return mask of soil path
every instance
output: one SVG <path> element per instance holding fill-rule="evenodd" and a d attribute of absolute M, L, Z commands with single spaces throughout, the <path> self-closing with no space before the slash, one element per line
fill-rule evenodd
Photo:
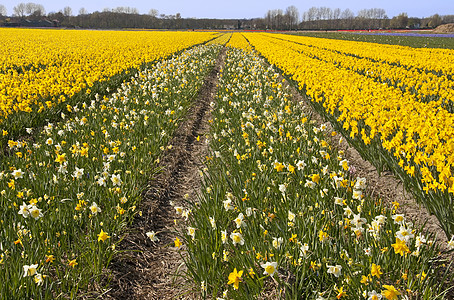
<path fill-rule="evenodd" d="M 181 256 L 174 246 L 174 241 L 179 217 L 171 203 L 183 206 L 185 196 L 195 200 L 201 185 L 199 171 L 202 167 L 204 158 L 208 148 L 203 135 L 209 131 L 210 108 L 209 104 L 213 101 L 216 94 L 218 74 L 224 63 L 225 55 L 225 48 L 223 48 L 212 71 L 206 78 L 198 96 L 188 114 L 187 118 L 179 127 L 170 143 L 172 147 L 168 147 L 161 157 L 159 165 L 164 169 L 152 181 L 144 193 L 141 207 L 142 215 L 136 217 L 133 223 L 121 245 L 122 249 L 133 249 L 119 256 L 112 264 L 110 269 L 112 273 L 111 290 L 102 298 L 117 299 L 189 299 L 196 298 L 190 293 L 191 285 L 186 283 L 184 278 L 178 275 L 184 273 L 184 265 Z M 160 241 L 153 242 L 146 236 L 146 232 L 155 231 Z"/>

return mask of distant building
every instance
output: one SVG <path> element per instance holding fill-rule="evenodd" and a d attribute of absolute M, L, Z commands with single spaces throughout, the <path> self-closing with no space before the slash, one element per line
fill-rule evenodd
<path fill-rule="evenodd" d="M 234 25 L 223 25 L 223 29 L 230 30 L 234 30 L 236 26 Z"/>
<path fill-rule="evenodd" d="M 60 27 L 60 22 L 57 20 L 53 20 L 51 21 L 46 19 L 36 20 L 20 19 L 22 20 L 8 21 L 4 22 L 2 26 L 9 27 L 23 27 L 42 28 Z"/>

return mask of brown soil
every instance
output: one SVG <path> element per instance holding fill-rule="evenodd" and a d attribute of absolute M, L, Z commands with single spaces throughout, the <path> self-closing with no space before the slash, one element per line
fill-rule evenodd
<path fill-rule="evenodd" d="M 434 33 L 454 33 L 454 23 L 449 23 L 451 24 L 446 24 L 438 26 L 438 27 L 433 30 Z"/>
<path fill-rule="evenodd" d="M 184 245 L 178 252 L 174 245 L 174 241 L 178 227 L 178 216 L 171 204 L 184 206 L 184 196 L 189 194 L 189 199 L 196 199 L 201 185 L 199 171 L 202 167 L 202 160 L 207 152 L 207 145 L 203 137 L 209 128 L 210 109 L 209 104 L 214 100 L 218 80 L 217 76 L 224 62 L 225 52 L 225 47 L 217 60 L 214 68 L 206 79 L 193 106 L 190 110 L 187 118 L 180 126 L 171 141 L 172 148 L 165 151 L 162 156 L 159 164 L 163 170 L 150 183 L 143 195 L 143 201 L 140 208 L 142 215 L 135 218 L 119 248 L 128 250 L 114 259 L 110 267 L 112 278 L 110 285 L 111 289 L 102 298 L 107 299 L 189 299 L 197 298 L 195 293 L 191 292 L 192 284 L 187 282 L 183 275 L 185 268 L 181 255 L 184 255 Z M 159 241 L 154 243 L 144 234 L 152 230 L 156 231 Z M 198 136 L 202 137 L 197 141 Z"/>

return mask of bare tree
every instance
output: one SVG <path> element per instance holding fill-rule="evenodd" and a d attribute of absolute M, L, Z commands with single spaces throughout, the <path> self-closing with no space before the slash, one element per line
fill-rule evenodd
<path fill-rule="evenodd" d="M 386 11 L 384 9 L 378 8 L 374 8 L 374 14 L 373 12 L 374 18 L 379 19 L 386 19 L 388 18 L 386 14 Z"/>
<path fill-rule="evenodd" d="M 112 8 L 112 12 L 116 13 L 133 14 L 137 14 L 139 13 L 137 8 L 127 7 L 118 7 L 113 9 Z"/>
<path fill-rule="evenodd" d="M 150 10 L 148 14 L 152 17 L 156 18 L 158 16 L 159 12 L 157 9 L 150 9 Z"/>
<path fill-rule="evenodd" d="M 45 10 L 43 6 L 44 5 L 28 2 L 30 3 L 25 4 L 25 11 L 27 15 L 31 16 L 40 17 L 45 15 Z"/>
<path fill-rule="evenodd" d="M 16 16 L 21 17 L 25 17 L 26 15 L 26 4 L 24 3 L 20 3 L 14 7 L 13 8 L 13 14 Z"/>
<path fill-rule="evenodd" d="M 333 10 L 333 14 L 332 15 L 333 19 L 338 20 L 340 18 L 341 14 L 341 9 L 339 8 L 337 8 Z"/>
<path fill-rule="evenodd" d="M 72 8 L 68 6 L 67 6 L 63 8 L 63 14 L 65 17 L 69 17 L 72 16 Z"/>
<path fill-rule="evenodd" d="M 358 12 L 357 16 L 358 18 L 375 19 L 383 19 L 387 18 L 385 10 L 380 8 L 373 8 L 371 9 L 363 9 L 359 11 Z"/>
<path fill-rule="evenodd" d="M 288 29 L 290 29 L 290 30 L 294 29 L 299 22 L 299 13 L 297 8 L 293 5 L 286 8 L 285 16 L 286 22 L 287 20 Z"/>
<path fill-rule="evenodd" d="M 442 17 L 443 23 L 454 23 L 454 15 L 443 15 Z"/>
<path fill-rule="evenodd" d="M 351 10 L 347 8 L 348 9 L 343 10 L 340 15 L 340 20 L 339 24 L 341 28 L 351 29 L 352 28 L 355 15 L 354 14 Z"/>
<path fill-rule="evenodd" d="M 87 15 L 88 13 L 88 11 L 83 7 L 79 9 L 79 13 L 77 14 L 82 15 Z"/>
<path fill-rule="evenodd" d="M 331 20 L 333 14 L 331 8 L 327 7 L 320 7 L 318 10 L 318 19 L 325 20 Z"/>
<path fill-rule="evenodd" d="M 5 6 L 1 4 L 0 5 L 0 16 L 6 16 L 7 14 L 7 10 Z"/>
<path fill-rule="evenodd" d="M 272 14 L 271 10 L 268 10 L 264 18 L 266 26 L 266 30 L 267 29 L 271 28 L 272 20 Z"/>
<path fill-rule="evenodd" d="M 311 7 L 307 12 L 306 16 L 306 20 L 304 21 L 312 21 L 316 19 L 318 12 L 318 8 L 314 7 Z"/>
<path fill-rule="evenodd" d="M 348 8 L 343 11 L 342 12 L 340 16 L 341 19 L 353 19 L 354 17 L 354 13 Z"/>

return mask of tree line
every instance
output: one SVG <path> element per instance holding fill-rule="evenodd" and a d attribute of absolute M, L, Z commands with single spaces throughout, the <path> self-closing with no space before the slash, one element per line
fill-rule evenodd
<path fill-rule="evenodd" d="M 67 6 L 57 12 L 51 12 L 47 14 L 42 4 L 31 3 L 20 3 L 13 8 L 13 13 L 9 17 L 5 6 L 0 3 L 0 25 L 9 26 L 21 26 L 23 21 L 36 21 L 45 19 L 55 26 L 75 28 L 101 28 L 105 29 L 128 28 L 173 29 L 244 29 L 267 30 L 324 30 L 347 29 L 361 29 L 434 28 L 442 24 L 454 22 L 454 15 L 440 15 L 436 14 L 427 18 L 419 18 L 409 17 L 405 12 L 389 19 L 385 10 L 380 8 L 362 9 L 355 13 L 349 9 L 343 10 L 339 8 L 332 9 L 328 7 L 312 7 L 301 14 L 295 6 L 290 6 L 285 9 L 269 9 L 263 18 L 243 19 L 211 19 L 183 18 L 179 12 L 173 15 L 159 14 L 158 10 L 151 8 L 147 14 L 140 14 L 136 8 L 128 7 L 105 8 L 101 11 L 90 13 L 84 8 L 79 9 L 78 14 L 74 14 L 72 8 Z"/>
<path fill-rule="evenodd" d="M 265 16 L 264 21 L 267 29 L 282 30 L 292 30 L 296 28 L 300 30 L 328 30 L 343 29 L 347 30 L 364 29 L 405 29 L 434 28 L 442 24 L 450 23 L 454 23 L 454 15 L 446 15 L 442 16 L 436 14 L 427 18 L 422 18 L 410 17 L 404 12 L 391 18 L 388 17 L 385 10 L 381 8 L 361 9 L 356 15 L 348 8 L 344 10 L 338 8 L 332 9 L 328 7 L 312 7 L 302 13 L 300 18 L 296 7 L 290 6 L 284 11 L 280 9 L 269 10 Z"/>

